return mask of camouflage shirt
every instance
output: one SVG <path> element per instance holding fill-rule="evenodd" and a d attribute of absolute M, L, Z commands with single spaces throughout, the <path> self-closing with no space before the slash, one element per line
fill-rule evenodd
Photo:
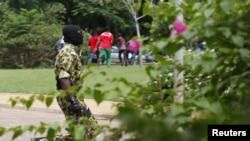
<path fill-rule="evenodd" d="M 64 46 L 57 55 L 56 57 L 55 66 L 55 71 L 56 79 L 65 78 L 69 78 L 73 81 L 79 79 L 81 79 L 80 78 L 82 74 L 82 66 L 80 58 L 77 52 L 76 53 L 77 46 L 75 46 L 72 44 L 65 44 Z"/>

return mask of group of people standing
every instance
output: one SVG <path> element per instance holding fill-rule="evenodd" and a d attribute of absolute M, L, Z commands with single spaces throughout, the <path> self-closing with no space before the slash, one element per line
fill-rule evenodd
<path fill-rule="evenodd" d="M 88 41 L 89 49 L 89 57 L 87 63 L 88 64 L 90 64 L 92 61 L 95 54 L 97 57 L 97 62 L 99 66 L 101 62 L 106 61 L 107 65 L 107 67 L 110 67 L 111 63 L 111 53 L 112 45 L 114 40 L 114 36 L 113 35 L 110 31 L 110 28 L 108 27 L 106 27 L 104 32 L 102 32 L 99 36 L 96 31 L 94 31 Z"/>
<path fill-rule="evenodd" d="M 102 64 L 100 63 L 106 61 L 106 64 L 108 68 L 111 64 L 111 59 L 112 61 L 111 55 L 112 49 L 112 45 L 114 41 L 114 35 L 111 33 L 109 28 L 105 28 L 107 29 L 99 35 L 94 31 L 88 41 L 89 49 L 89 57 L 87 63 L 88 64 L 90 64 L 92 61 L 95 55 L 96 55 L 98 65 Z M 130 63 L 132 65 L 134 65 L 136 57 L 137 53 L 138 55 L 138 50 L 141 45 L 141 43 L 132 39 L 130 39 L 127 43 L 123 36 L 119 33 L 118 32 L 117 41 L 117 45 L 119 50 L 118 54 L 120 63 L 122 66 L 126 66 Z M 131 56 L 130 60 L 128 56 L 130 52 L 132 54 L 132 58 Z"/>

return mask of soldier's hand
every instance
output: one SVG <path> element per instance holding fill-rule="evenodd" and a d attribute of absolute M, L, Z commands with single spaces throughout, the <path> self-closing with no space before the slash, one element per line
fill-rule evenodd
<path fill-rule="evenodd" d="M 81 108 L 81 105 L 79 104 L 74 96 L 71 96 L 70 98 L 70 102 L 71 104 L 69 108 L 69 112 L 72 114 L 76 114 L 80 112 Z"/>
<path fill-rule="evenodd" d="M 78 104 L 71 104 L 69 108 L 70 113 L 73 114 L 78 114 L 80 112 L 81 108 L 82 107 Z"/>

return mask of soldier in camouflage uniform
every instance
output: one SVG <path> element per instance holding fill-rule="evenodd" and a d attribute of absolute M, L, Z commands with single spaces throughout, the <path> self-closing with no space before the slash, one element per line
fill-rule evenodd
<path fill-rule="evenodd" d="M 74 25 L 66 25 L 63 29 L 64 41 L 65 43 L 63 48 L 59 52 L 56 57 L 55 66 L 55 73 L 57 84 L 57 89 L 61 91 L 61 95 L 57 97 L 57 101 L 67 120 L 71 120 L 75 122 L 72 124 L 82 124 L 86 127 L 85 139 L 91 139 L 92 135 L 96 121 L 91 112 L 84 102 L 80 102 L 77 98 L 76 93 L 78 91 L 72 91 L 72 87 L 81 87 L 82 82 L 80 82 L 82 74 L 82 70 L 83 70 L 81 62 L 79 55 L 77 51 L 79 46 L 83 43 L 83 36 L 81 32 L 80 28 Z M 78 120 L 82 117 L 86 117 L 93 122 L 83 123 Z M 64 136 L 62 140 L 73 140 L 72 136 Z"/>

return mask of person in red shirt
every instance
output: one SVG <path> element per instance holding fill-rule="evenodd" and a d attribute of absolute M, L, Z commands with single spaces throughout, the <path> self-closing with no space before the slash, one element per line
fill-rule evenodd
<path fill-rule="evenodd" d="M 100 47 L 102 57 L 102 61 L 106 61 L 107 66 L 108 68 L 111 64 L 111 50 L 113 41 L 113 37 L 114 38 L 112 33 L 110 32 L 110 28 L 108 27 L 106 27 L 105 31 L 101 33 L 99 37 Z"/>
<path fill-rule="evenodd" d="M 96 31 L 93 31 L 92 35 L 89 39 L 88 41 L 89 49 L 89 57 L 87 63 L 88 64 L 90 64 L 92 61 L 95 54 L 96 54 L 97 58 L 98 64 L 100 63 L 99 54 L 99 47 L 98 40 L 99 36 L 98 36 Z"/>

